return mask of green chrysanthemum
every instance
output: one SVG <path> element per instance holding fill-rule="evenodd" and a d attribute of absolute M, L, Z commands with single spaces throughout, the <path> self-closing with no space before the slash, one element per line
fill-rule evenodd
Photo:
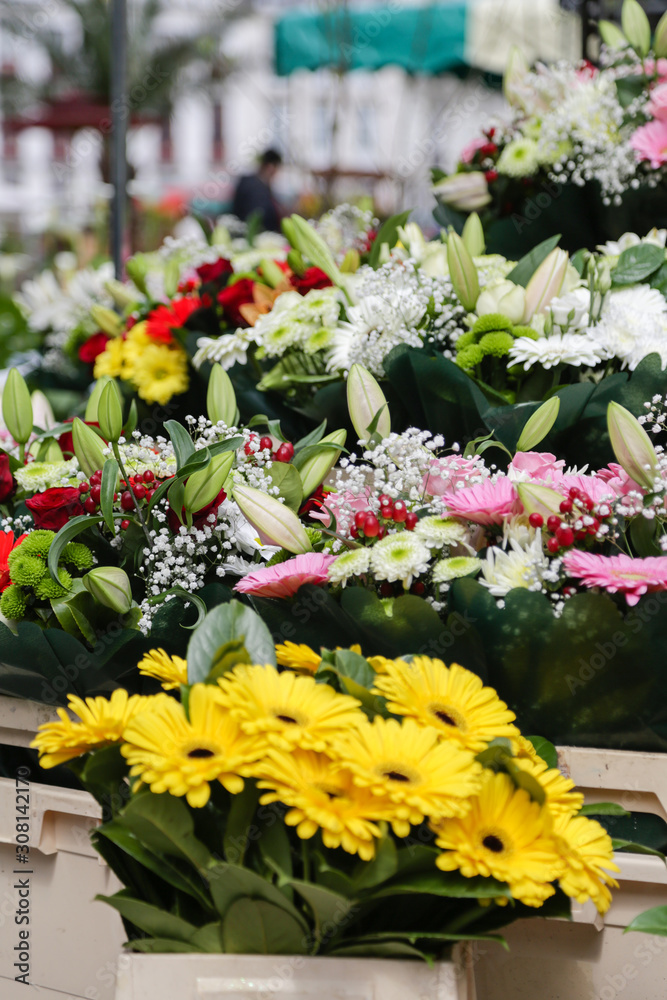
<path fill-rule="evenodd" d="M 278 565 L 294 557 L 294 554 L 285 549 L 281 549 L 273 555 L 266 564 L 268 568 L 277 565 Z"/>
<path fill-rule="evenodd" d="M 46 559 L 48 555 L 51 545 L 56 536 L 54 531 L 43 529 L 36 529 L 28 534 L 21 544 L 20 550 L 26 554 L 40 557 Z"/>
<path fill-rule="evenodd" d="M 478 339 L 478 335 L 471 330 L 470 330 L 460 335 L 455 344 L 456 350 L 458 352 L 468 347 L 477 343 Z"/>
<path fill-rule="evenodd" d="M 514 177 L 525 177 L 536 173 L 539 167 L 540 161 L 538 146 L 535 140 L 527 138 L 518 138 L 508 144 L 502 152 L 497 164 L 497 169 L 499 173 Z"/>
<path fill-rule="evenodd" d="M 46 562 L 37 556 L 27 554 L 22 551 L 21 545 L 8 556 L 8 563 L 11 581 L 21 586 L 35 587 L 46 573 Z"/>
<path fill-rule="evenodd" d="M 479 342 L 479 346 L 486 356 L 501 357 L 507 355 L 515 340 L 509 332 L 492 332 L 484 335 Z"/>
<path fill-rule="evenodd" d="M 481 363 L 484 353 L 478 344 L 473 344 L 458 352 L 455 361 L 458 366 L 465 370 L 471 370 Z"/>
<path fill-rule="evenodd" d="M 500 331 L 512 331 L 513 325 L 511 321 L 505 316 L 499 313 L 496 314 L 492 313 L 479 317 L 472 328 L 472 331 L 478 338 L 486 333 Z"/>
<path fill-rule="evenodd" d="M 93 558 L 91 550 L 85 544 L 78 542 L 70 542 L 65 546 L 60 562 L 74 566 L 76 570 L 81 571 L 90 569 L 93 565 Z"/>
<path fill-rule="evenodd" d="M 445 583 L 458 578 L 468 576 L 479 571 L 481 567 L 481 560 L 474 557 L 457 556 L 441 560 L 433 567 L 433 583 Z"/>
<path fill-rule="evenodd" d="M 75 475 L 78 465 L 76 459 L 53 463 L 33 462 L 15 471 L 15 477 L 19 485 L 28 492 L 32 493 L 63 485 L 69 482 L 71 477 Z"/>
<path fill-rule="evenodd" d="M 333 337 L 333 330 L 323 327 L 310 335 L 305 342 L 304 349 L 307 354 L 314 354 L 326 348 L 331 344 Z"/>
<path fill-rule="evenodd" d="M 533 340 L 538 340 L 540 335 L 536 330 L 529 326 L 520 325 L 513 327 L 512 333 L 515 338 L 523 337 L 527 337 Z"/>
<path fill-rule="evenodd" d="M 19 586 L 13 584 L 5 589 L 0 600 L 0 612 L 6 618 L 10 620 L 21 620 L 25 615 L 27 607 L 27 602 L 25 594 Z"/>
<path fill-rule="evenodd" d="M 331 583 L 345 585 L 350 578 L 368 573 L 370 562 L 370 549 L 366 547 L 360 547 L 348 550 L 339 555 L 335 562 L 330 565 L 328 572 L 328 578 Z"/>
<path fill-rule="evenodd" d="M 71 589 L 72 583 L 72 577 L 64 568 L 60 567 L 58 571 L 59 583 L 53 580 L 50 575 L 46 575 L 34 588 L 35 594 L 37 598 L 44 600 L 63 597 Z"/>

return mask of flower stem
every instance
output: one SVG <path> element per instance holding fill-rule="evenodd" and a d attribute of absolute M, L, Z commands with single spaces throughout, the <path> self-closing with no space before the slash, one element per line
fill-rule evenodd
<path fill-rule="evenodd" d="M 121 477 L 125 482 L 128 490 L 131 494 L 137 515 L 142 529 L 150 548 L 152 548 L 152 541 L 139 501 L 131 488 L 129 477 L 125 469 L 118 444 L 118 442 L 112 442 L 112 447 L 114 455 L 119 467 Z"/>

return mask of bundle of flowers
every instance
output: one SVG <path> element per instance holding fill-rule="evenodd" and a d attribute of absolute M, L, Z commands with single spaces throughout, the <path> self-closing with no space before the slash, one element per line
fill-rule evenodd
<path fill-rule="evenodd" d="M 42 726 L 34 742 L 46 768 L 68 760 L 104 806 L 107 820 L 95 833 L 95 844 L 127 888 L 106 900 L 120 912 L 130 930 L 129 947 L 136 951 L 171 951 L 440 957 L 457 938 L 484 937 L 521 915 L 569 913 L 568 895 L 581 902 L 591 899 L 602 913 L 610 906 L 615 870 L 612 841 L 600 823 L 587 817 L 581 796 L 555 766 L 553 746 L 523 737 L 505 703 L 475 675 L 456 664 L 422 656 L 367 659 L 353 649 L 313 651 L 286 644 L 275 650 L 268 630 L 252 611 L 235 603 L 211 611 L 189 642 L 186 661 L 153 649 L 138 668 L 163 683 L 164 692 L 140 698 L 118 688 L 110 698 L 70 699 L 70 714 L 60 709 L 60 721 Z"/>
<path fill-rule="evenodd" d="M 543 65 L 530 69 L 518 51 L 514 52 L 506 72 L 503 90 L 511 106 L 512 118 L 494 124 L 464 150 L 456 173 L 448 177 L 439 174 L 433 189 L 441 202 L 456 212 L 484 211 L 486 224 L 504 215 L 527 224 L 561 195 L 561 185 L 595 185 L 600 191 L 604 205 L 620 205 L 627 191 L 654 190 L 664 183 L 666 126 L 664 109 L 667 98 L 667 21 L 661 21 L 652 37 L 648 18 L 636 0 L 624 0 L 623 31 L 602 21 L 603 63 L 599 70 L 589 63 Z M 534 200 L 538 211 L 526 214 L 526 204 Z"/>

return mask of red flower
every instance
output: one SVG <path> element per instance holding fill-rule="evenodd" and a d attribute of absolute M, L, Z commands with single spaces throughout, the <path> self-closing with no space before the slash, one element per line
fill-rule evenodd
<path fill-rule="evenodd" d="M 172 331 L 183 327 L 188 318 L 202 306 L 199 297 L 185 297 L 173 300 L 169 305 L 161 305 L 149 313 L 147 317 L 147 335 L 157 341 L 168 344 L 173 340 Z"/>
<path fill-rule="evenodd" d="M 74 453 L 73 440 L 73 436 L 71 431 L 67 431 L 62 433 L 57 440 L 63 454 L 66 459 L 72 457 Z M 86 425 L 99 428 L 99 423 L 96 421 L 84 421 Z M 70 424 L 73 423 L 73 418 L 67 418 L 62 422 Z"/>
<path fill-rule="evenodd" d="M 238 309 L 241 305 L 254 303 L 253 291 L 254 283 L 250 278 L 243 278 L 227 286 L 217 295 L 217 301 L 222 307 L 229 323 L 234 326 L 248 326 Z"/>
<path fill-rule="evenodd" d="M 19 545 L 27 535 L 23 533 L 19 538 L 15 540 L 13 532 L 7 531 L 0 533 L 0 592 L 4 591 L 11 583 L 8 564 L 8 557 L 11 551 Z"/>
<path fill-rule="evenodd" d="M 222 489 L 215 499 L 205 507 L 198 511 L 193 513 L 193 526 L 197 529 L 202 529 L 207 523 L 208 517 L 212 514 L 216 514 L 219 507 L 226 498 L 227 494 Z M 167 514 L 169 527 L 174 534 L 177 534 L 181 525 L 175 512 L 171 508 Z M 182 514 L 185 521 L 185 508 L 182 508 Z"/>
<path fill-rule="evenodd" d="M 101 331 L 92 336 L 78 348 L 78 356 L 80 361 L 84 363 L 92 364 L 95 360 L 105 349 L 108 342 L 111 338 Z"/>
<path fill-rule="evenodd" d="M 51 488 L 28 499 L 25 502 L 32 515 L 37 528 L 47 529 L 57 531 L 66 524 L 71 517 L 83 513 L 79 490 L 74 487 L 65 487 L 63 488 Z"/>
<path fill-rule="evenodd" d="M 308 291 L 332 286 L 332 282 L 322 270 L 316 267 L 310 267 L 300 276 L 293 274 L 290 278 L 290 282 L 295 289 L 302 295 L 306 295 Z"/>
<path fill-rule="evenodd" d="M 4 502 L 12 493 L 15 487 L 15 483 L 10 469 L 9 458 L 6 454 L 2 453 L 0 455 L 0 502 Z"/>
<path fill-rule="evenodd" d="M 215 281 L 227 274 L 232 273 L 232 266 L 230 260 L 223 258 L 219 258 L 216 262 L 202 264 L 200 267 L 196 268 L 196 272 L 200 278 L 203 284 Z"/>

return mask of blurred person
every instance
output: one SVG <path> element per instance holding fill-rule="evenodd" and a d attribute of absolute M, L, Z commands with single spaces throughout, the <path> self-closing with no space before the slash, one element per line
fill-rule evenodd
<path fill-rule="evenodd" d="M 272 190 L 272 183 L 282 163 L 282 156 L 274 149 L 268 149 L 260 156 L 258 169 L 256 173 L 242 176 L 237 183 L 232 202 L 232 213 L 243 221 L 247 221 L 255 214 L 259 215 L 261 229 L 280 232 L 281 212 Z"/>

